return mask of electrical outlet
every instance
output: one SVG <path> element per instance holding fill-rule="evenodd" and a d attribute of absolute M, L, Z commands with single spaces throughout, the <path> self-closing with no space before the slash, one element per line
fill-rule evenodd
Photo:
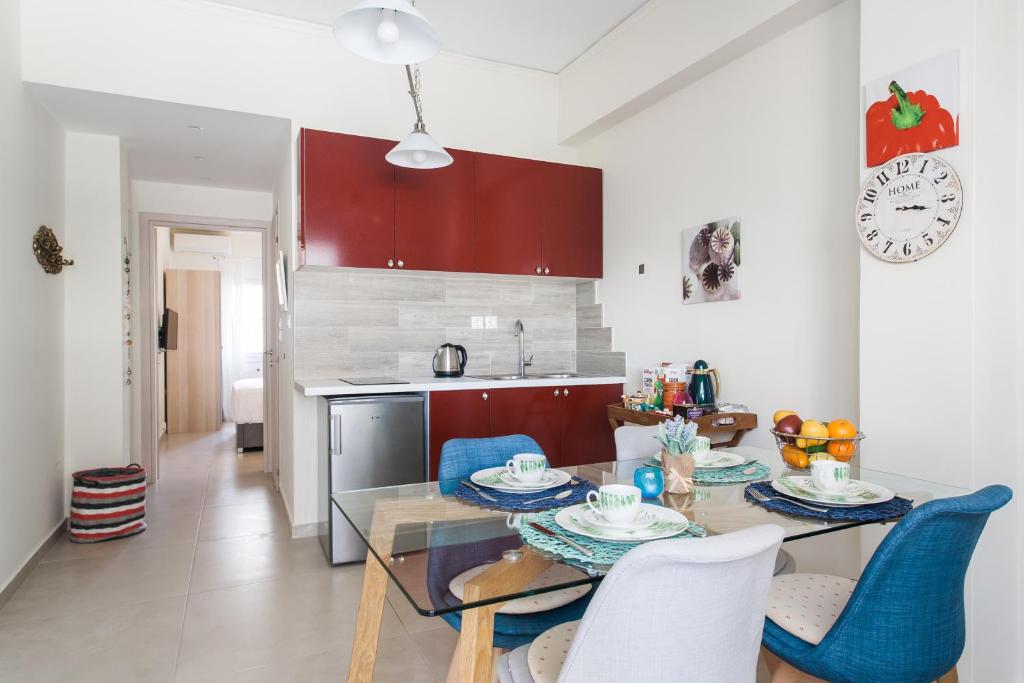
<path fill-rule="evenodd" d="M 485 316 L 485 325 L 486 329 L 497 329 L 497 316 Z"/>
<path fill-rule="evenodd" d="M 471 316 L 471 329 L 484 329 L 484 320 L 483 316 Z"/>
<path fill-rule="evenodd" d="M 645 264 L 640 263 L 638 269 L 638 274 L 642 276 L 645 272 Z"/>

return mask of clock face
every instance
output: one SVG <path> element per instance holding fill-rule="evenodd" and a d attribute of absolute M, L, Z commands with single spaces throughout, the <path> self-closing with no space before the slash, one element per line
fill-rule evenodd
<path fill-rule="evenodd" d="M 938 157 L 928 154 L 907 154 L 893 159 L 881 167 L 875 168 L 863 186 L 857 202 L 856 220 L 861 241 L 872 254 L 886 261 L 897 263 L 916 261 L 932 253 L 951 235 L 959 220 L 963 207 L 963 193 L 959 179 L 951 166 Z"/>

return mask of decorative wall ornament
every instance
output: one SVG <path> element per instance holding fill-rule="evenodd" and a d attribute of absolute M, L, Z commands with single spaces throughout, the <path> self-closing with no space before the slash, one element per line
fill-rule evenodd
<path fill-rule="evenodd" d="M 681 291 L 683 304 L 689 304 L 740 299 L 741 295 L 740 281 L 741 261 L 741 229 L 739 216 L 726 219 L 686 229 L 682 233 L 682 272 Z"/>
<path fill-rule="evenodd" d="M 63 250 L 52 230 L 44 225 L 39 228 L 33 237 L 32 248 L 37 260 L 46 272 L 50 274 L 60 274 L 65 266 L 75 265 L 73 260 L 64 259 L 62 254 Z"/>

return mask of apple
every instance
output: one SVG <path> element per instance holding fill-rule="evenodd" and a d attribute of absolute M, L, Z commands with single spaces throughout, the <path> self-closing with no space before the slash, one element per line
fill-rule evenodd
<path fill-rule="evenodd" d="M 804 423 L 798 415 L 793 414 L 786 416 L 779 420 L 775 427 L 776 431 L 781 434 L 798 436 Z M 785 438 L 786 443 L 791 443 L 795 440 L 792 438 Z"/>
<path fill-rule="evenodd" d="M 773 424 L 778 424 L 779 421 L 788 416 L 798 414 L 794 411 L 786 410 L 779 410 L 774 413 L 772 418 Z"/>

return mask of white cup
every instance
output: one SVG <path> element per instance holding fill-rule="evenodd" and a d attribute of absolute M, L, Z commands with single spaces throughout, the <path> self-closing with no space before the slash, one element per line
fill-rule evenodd
<path fill-rule="evenodd" d="M 849 463 L 836 461 L 822 460 L 816 460 L 810 464 L 812 483 L 816 489 L 827 492 L 838 492 L 843 490 L 850 481 L 850 468 Z"/>
<path fill-rule="evenodd" d="M 521 483 L 530 484 L 540 482 L 548 465 L 545 455 L 529 453 L 521 453 L 513 455 L 513 458 L 506 463 L 506 467 L 509 473 Z"/>
<path fill-rule="evenodd" d="M 631 485 L 611 484 L 601 486 L 598 491 L 590 490 L 586 498 L 586 502 L 590 509 L 613 525 L 622 525 L 631 523 L 637 516 L 640 510 L 641 500 L 641 492 L 639 488 Z"/>

